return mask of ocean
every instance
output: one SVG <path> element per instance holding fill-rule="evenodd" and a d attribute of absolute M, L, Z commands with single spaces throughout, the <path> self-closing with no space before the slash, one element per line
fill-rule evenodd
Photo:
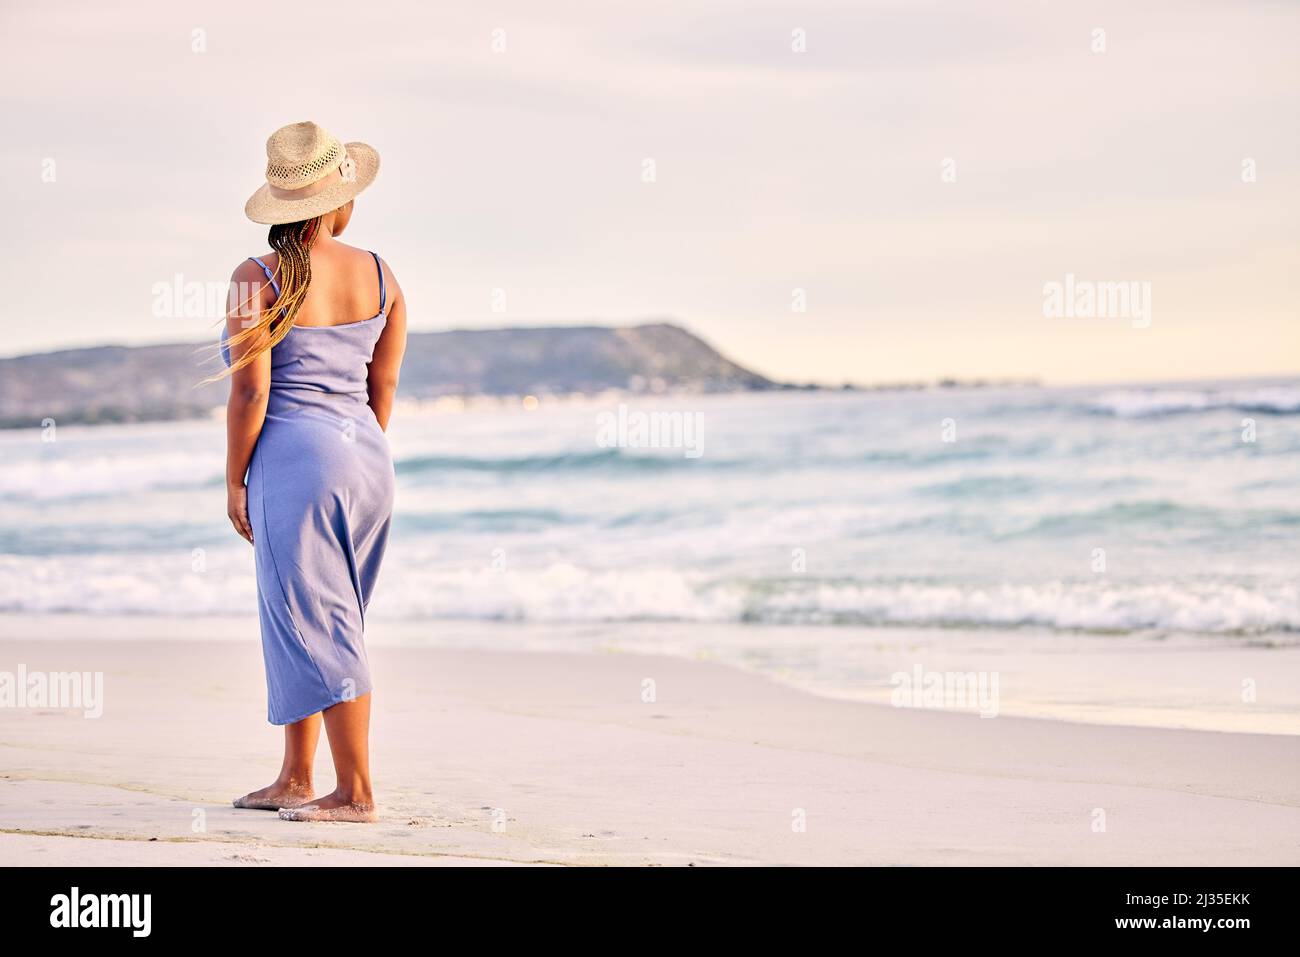
<path fill-rule="evenodd" d="M 398 408 L 390 434 L 399 489 L 390 547 L 369 615 L 372 628 L 435 642 L 483 632 L 471 623 L 527 624 L 536 643 L 571 634 L 650 636 L 680 654 L 714 655 L 725 632 L 723 657 L 852 696 L 862 671 L 834 661 L 846 647 L 901 628 L 932 636 L 973 635 L 1001 647 L 1174 646 L 1187 640 L 1257 647 L 1292 647 L 1300 631 L 1300 380 L 1083 388 L 959 388 L 893 392 L 791 392 L 468 403 Z M 21 430 L 0 434 L 0 615 L 148 616 L 185 620 L 255 613 L 252 555 L 224 517 L 224 425 L 211 421 Z M 762 649 L 791 645 L 775 658 Z"/>

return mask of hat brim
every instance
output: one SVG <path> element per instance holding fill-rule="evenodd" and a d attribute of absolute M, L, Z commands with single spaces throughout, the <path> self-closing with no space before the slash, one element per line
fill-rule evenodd
<path fill-rule="evenodd" d="M 362 142 L 350 142 L 345 144 L 348 155 L 355 161 L 356 175 L 352 181 L 342 181 L 304 199 L 288 200 L 273 196 L 270 185 L 263 185 L 248 200 L 245 207 L 246 216 L 254 222 L 267 225 L 283 224 L 308 220 L 342 207 L 368 187 L 376 178 L 380 164 L 379 153 L 372 147 Z"/>

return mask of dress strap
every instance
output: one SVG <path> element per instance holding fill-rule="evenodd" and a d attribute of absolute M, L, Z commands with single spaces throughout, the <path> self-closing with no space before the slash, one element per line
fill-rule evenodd
<path fill-rule="evenodd" d="M 379 310 L 377 315 L 383 315 L 386 303 L 386 289 L 383 269 L 381 261 L 377 254 L 372 251 L 370 253 L 375 261 L 379 278 L 380 300 Z"/>
<path fill-rule="evenodd" d="M 258 264 L 262 269 L 267 278 L 270 282 L 278 299 L 280 295 L 280 287 L 272 272 L 264 262 L 260 258 L 254 257 L 249 257 L 249 260 Z"/>

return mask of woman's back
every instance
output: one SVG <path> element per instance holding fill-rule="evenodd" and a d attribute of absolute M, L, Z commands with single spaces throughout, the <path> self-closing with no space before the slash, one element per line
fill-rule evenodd
<path fill-rule="evenodd" d="M 309 252 L 311 280 L 294 322 L 295 327 L 316 327 L 344 325 L 373 318 L 381 312 L 381 276 L 373 253 L 336 241 L 315 243 Z M 280 271 L 280 256 L 273 252 L 257 257 L 274 275 Z M 384 288 L 391 284 L 391 276 L 385 266 L 383 270 Z"/>
<path fill-rule="evenodd" d="M 310 250 L 290 253 L 298 258 L 291 263 L 282 262 L 283 256 L 273 253 L 251 258 L 240 269 L 249 275 L 247 288 L 256 289 L 257 309 L 275 312 L 285 294 L 286 276 L 304 277 L 309 256 L 311 278 L 298 302 L 291 327 L 269 352 L 268 413 L 274 415 L 310 408 L 321 393 L 349 396 L 361 402 L 368 401 L 368 381 L 377 344 L 386 329 L 391 300 L 389 272 L 379 255 L 327 239 L 314 243 Z M 223 338 L 223 356 L 230 363 L 229 343 Z"/>

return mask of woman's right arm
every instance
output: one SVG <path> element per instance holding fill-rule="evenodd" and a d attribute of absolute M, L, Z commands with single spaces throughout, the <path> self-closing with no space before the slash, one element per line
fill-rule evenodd
<path fill-rule="evenodd" d="M 237 533 L 252 544 L 253 534 L 247 508 L 246 472 L 264 423 L 269 394 L 271 358 L 269 349 L 264 351 L 251 362 L 231 375 L 231 386 L 227 409 L 227 452 L 226 481 L 228 497 L 228 515 Z M 259 266 L 245 261 L 233 274 L 226 323 L 228 337 L 233 336 L 256 323 L 266 305 L 267 289 Z M 232 365 L 266 338 L 259 335 L 229 346 Z"/>

